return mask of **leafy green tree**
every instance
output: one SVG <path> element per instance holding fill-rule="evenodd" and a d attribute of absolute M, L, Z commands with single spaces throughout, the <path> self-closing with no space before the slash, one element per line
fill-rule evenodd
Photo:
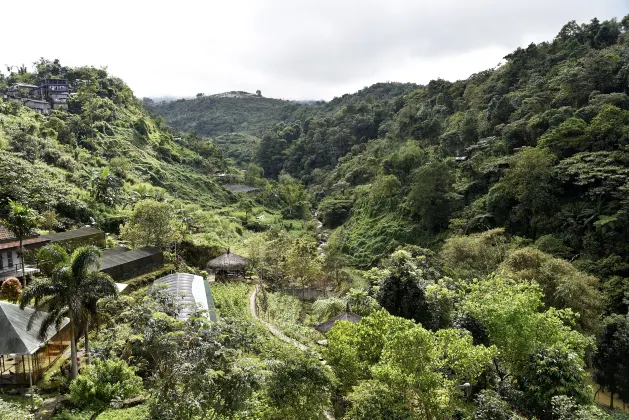
<path fill-rule="evenodd" d="M 539 230 L 545 222 L 544 218 L 549 214 L 554 202 L 552 196 L 553 186 L 552 182 L 554 157 L 548 150 L 528 147 L 522 150 L 511 161 L 509 170 L 506 175 L 504 181 L 509 189 L 514 193 L 519 202 L 514 214 L 514 219 L 521 224 L 523 230 L 535 238 Z"/>
<path fill-rule="evenodd" d="M 37 255 L 38 264 L 40 271 L 44 276 L 48 277 L 52 276 L 56 268 L 68 262 L 69 256 L 66 250 L 62 246 L 57 243 L 51 243 L 38 250 Z"/>
<path fill-rule="evenodd" d="M 126 223 L 121 228 L 121 234 L 123 238 L 129 241 L 131 245 L 135 247 L 152 246 L 163 248 L 175 241 L 179 239 L 179 233 L 175 221 L 173 208 L 169 203 L 150 200 L 144 200 L 137 203 L 132 213 Z"/>
<path fill-rule="evenodd" d="M 599 324 L 599 320 L 603 307 L 603 298 L 598 289 L 598 278 L 579 271 L 569 263 L 561 259 L 555 258 L 536 249 L 527 247 L 511 252 L 500 267 L 508 277 L 522 281 L 535 281 L 541 286 L 544 296 L 544 301 L 547 307 L 564 308 L 570 308 L 576 313 L 580 314 L 579 323 L 584 330 L 590 332 L 595 331 Z"/>
<path fill-rule="evenodd" d="M 593 358 L 593 377 L 596 382 L 603 387 L 609 390 L 611 395 L 610 404 L 611 409 L 614 405 L 614 394 L 619 394 L 621 398 L 625 400 L 629 399 L 629 320 L 627 316 L 619 315 L 613 315 L 607 319 L 604 329 L 600 334 L 597 341 L 597 350 Z"/>
<path fill-rule="evenodd" d="M 357 390 L 362 381 L 376 380 L 390 389 L 396 401 L 401 395 L 413 418 L 431 418 L 435 416 L 453 413 L 461 393 L 457 386 L 466 383 L 475 383 L 496 353 L 494 347 L 473 346 L 471 335 L 459 330 L 442 330 L 434 334 L 411 321 L 390 315 L 384 310 L 379 310 L 364 318 L 357 324 L 338 321 L 328 334 L 328 350 L 326 355 L 340 383 L 340 389 L 344 391 Z M 360 394 L 350 394 L 357 400 Z M 360 414 L 362 409 L 356 408 L 354 412 Z"/>
<path fill-rule="evenodd" d="M 534 283 L 522 283 L 500 276 L 491 276 L 486 279 L 474 281 L 469 287 L 469 292 L 458 307 L 459 311 L 479 320 L 486 329 L 490 343 L 498 348 L 500 361 L 508 373 L 502 372 L 503 375 L 520 373 L 527 362 L 535 346 L 552 347 L 562 343 L 583 363 L 586 348 L 592 344 L 591 340 L 565 324 L 575 319 L 570 310 L 557 310 L 551 308 L 541 313 L 543 295 L 538 285 Z"/>
<path fill-rule="evenodd" d="M 524 393 L 524 400 L 527 407 L 530 412 L 540 417 L 546 417 L 551 410 L 553 397 L 563 395 L 573 398 L 578 404 L 587 405 L 592 404 L 592 397 L 590 391 L 585 382 L 585 372 L 578 356 L 570 350 L 559 346 L 548 348 L 534 348 L 531 354 L 518 381 Z"/>
<path fill-rule="evenodd" d="M 78 248 L 72 255 L 67 265 L 58 266 L 54 271 L 50 279 L 44 278 L 38 279 L 30 286 L 23 291 L 20 307 L 23 308 L 32 302 L 35 306 L 35 310 L 29 322 L 29 328 L 36 317 L 42 316 L 42 310 L 47 313 L 42 322 L 39 334 L 40 338 L 44 340 L 49 327 L 54 325 L 58 330 L 66 316 L 70 319 L 72 378 L 76 377 L 78 372 L 77 365 L 76 325 L 84 320 L 88 315 L 88 302 L 93 299 L 106 296 L 117 296 L 118 290 L 110 276 L 94 268 L 100 266 L 101 251 L 93 246 Z"/>
<path fill-rule="evenodd" d="M 273 419 L 286 419 L 290 418 L 311 419 L 320 419 L 323 413 L 331 404 L 330 400 L 334 382 L 333 377 L 326 367 L 317 360 L 311 357 L 296 355 L 271 365 L 271 375 L 267 378 L 266 391 L 266 402 L 269 408 L 266 417 Z"/>
<path fill-rule="evenodd" d="M 586 122 L 581 119 L 573 117 L 565 121 L 560 125 L 549 133 L 545 135 L 540 139 L 539 146 L 550 149 L 557 155 L 566 157 L 570 156 L 579 151 L 583 151 L 586 148 L 584 142 L 587 126 Z"/>
<path fill-rule="evenodd" d="M 289 175 L 284 174 L 280 176 L 279 180 L 278 191 L 279 196 L 283 203 L 282 214 L 285 218 L 293 219 L 303 219 L 309 216 L 310 202 L 303 186 L 300 182 L 296 180 Z"/>
<path fill-rule="evenodd" d="M 49 232 L 53 232 L 58 222 L 58 220 L 57 213 L 53 210 L 48 210 L 41 213 L 42 227 L 46 229 Z"/>
<path fill-rule="evenodd" d="M 16 201 L 10 200 L 9 203 L 9 214 L 7 218 L 2 221 L 2 224 L 15 235 L 19 242 L 20 252 L 20 257 L 22 261 L 22 278 L 25 288 L 27 284 L 25 270 L 25 257 L 24 253 L 23 240 L 32 234 L 33 229 L 37 226 L 37 214 L 27 206 Z"/>
<path fill-rule="evenodd" d="M 284 272 L 303 288 L 311 285 L 322 275 L 322 269 L 320 259 L 318 254 L 317 243 L 302 239 L 297 239 L 289 248 L 282 266 Z"/>
<path fill-rule="evenodd" d="M 110 173 L 109 167 L 105 167 L 99 172 L 92 175 L 89 182 L 89 188 L 91 196 L 94 200 L 101 202 L 108 205 L 112 206 L 120 201 L 119 193 L 123 184 L 120 178 Z"/>
<path fill-rule="evenodd" d="M 426 292 L 427 280 L 423 277 L 421 269 L 418 268 L 411 255 L 406 251 L 401 250 L 395 252 L 387 262 L 385 276 L 380 282 L 376 298 L 379 304 L 390 313 L 393 315 L 413 320 L 427 326 L 430 317 L 426 300 Z"/>
<path fill-rule="evenodd" d="M 474 419 L 479 420 L 515 420 L 522 417 L 517 416 L 506 401 L 502 399 L 498 393 L 492 390 L 486 389 L 480 392 L 476 398 L 477 404 L 474 413 Z"/>
<path fill-rule="evenodd" d="M 447 227 L 447 221 L 449 216 L 453 209 L 454 201 L 454 196 L 452 193 L 452 185 L 454 182 L 454 174 L 451 167 L 445 162 L 433 162 L 421 167 L 415 171 L 414 180 L 411 191 L 408 197 L 409 206 L 412 210 L 419 218 L 421 222 L 429 232 L 439 232 L 442 228 Z"/>
<path fill-rule="evenodd" d="M 99 412 L 109 407 L 111 401 L 117 398 L 122 399 L 130 398 L 139 395 L 143 388 L 141 378 L 135 374 L 135 369 L 128 366 L 123 360 L 103 360 L 82 369 L 81 373 L 70 383 L 70 399 L 75 406 L 82 408 L 88 408 Z"/>
<path fill-rule="evenodd" d="M 510 248 L 509 242 L 504 230 L 501 227 L 483 232 L 479 234 L 473 234 L 465 236 L 454 236 L 446 240 L 439 254 L 439 257 L 447 267 L 454 271 L 457 275 L 466 280 L 483 277 L 496 270 L 499 265 L 505 258 Z"/>
<path fill-rule="evenodd" d="M 344 418 L 352 420 L 409 420 L 414 418 L 413 414 L 406 403 L 405 394 L 397 392 L 384 383 L 377 380 L 367 380 L 361 382 L 347 397 L 351 406 Z"/>

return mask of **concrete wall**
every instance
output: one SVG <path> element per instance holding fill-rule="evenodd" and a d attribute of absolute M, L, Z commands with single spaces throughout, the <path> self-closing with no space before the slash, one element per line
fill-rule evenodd
<path fill-rule="evenodd" d="M 4 250 L 0 250 L 0 258 L 2 261 L 0 271 L 0 273 L 10 272 L 11 271 L 16 271 L 16 267 L 22 263 L 18 255 L 17 250 L 12 250 L 8 251 Z M 12 253 L 12 267 L 8 267 L 8 253 Z"/>

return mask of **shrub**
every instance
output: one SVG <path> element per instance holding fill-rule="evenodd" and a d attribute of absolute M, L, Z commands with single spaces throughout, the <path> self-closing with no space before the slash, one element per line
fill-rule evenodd
<path fill-rule="evenodd" d="M 27 409 L 23 408 L 18 404 L 13 402 L 6 401 L 0 398 L 0 419 L 26 420 L 30 420 L 35 419 L 33 415 L 29 413 Z"/>
<path fill-rule="evenodd" d="M 140 377 L 135 374 L 135 369 L 128 366 L 123 360 L 107 360 L 103 361 L 97 361 L 94 365 L 86 366 L 78 377 L 71 382 L 70 389 L 70 399 L 77 407 L 101 410 L 109 406 L 110 402 L 115 398 L 124 399 L 136 396 L 142 391 L 142 381 Z"/>
<path fill-rule="evenodd" d="M 16 303 L 19 299 L 22 292 L 22 286 L 17 278 L 11 277 L 4 281 L 0 287 L 0 299 L 10 301 L 8 302 Z"/>

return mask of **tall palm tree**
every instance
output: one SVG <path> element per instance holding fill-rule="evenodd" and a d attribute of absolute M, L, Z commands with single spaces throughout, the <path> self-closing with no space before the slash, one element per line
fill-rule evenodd
<path fill-rule="evenodd" d="M 89 307 L 91 302 L 105 296 L 117 296 L 118 292 L 117 287 L 109 275 L 98 271 L 102 251 L 93 246 L 78 248 L 67 261 L 60 262 L 54 269 L 50 278 L 38 279 L 30 286 L 24 290 L 20 305 L 23 308 L 33 301 L 36 310 L 29 321 L 28 329 L 30 329 L 34 320 L 44 311 L 48 312 L 40 326 L 39 337 L 43 340 L 49 327 L 54 326 L 59 329 L 64 317 L 68 317 L 70 321 L 72 372 L 72 379 L 78 375 L 76 338 L 75 333 L 76 325 L 89 319 Z"/>
<path fill-rule="evenodd" d="M 26 287 L 26 281 L 24 257 L 23 239 L 29 236 L 33 230 L 37 225 L 37 217 L 34 211 L 27 207 L 27 206 L 15 201 L 11 200 L 9 203 L 10 207 L 9 216 L 2 222 L 6 228 L 13 232 L 13 233 L 19 241 L 20 251 L 20 257 L 22 265 L 22 272 L 23 286 Z"/>

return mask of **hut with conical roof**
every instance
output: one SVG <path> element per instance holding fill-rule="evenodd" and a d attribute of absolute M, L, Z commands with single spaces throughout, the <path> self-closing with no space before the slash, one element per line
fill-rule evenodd
<path fill-rule="evenodd" d="M 226 253 L 209 261 L 207 264 L 207 268 L 215 274 L 217 278 L 221 278 L 225 279 L 231 277 L 240 277 L 244 278 L 246 273 L 246 267 L 250 264 L 250 260 L 246 258 L 233 253 L 228 249 Z"/>

